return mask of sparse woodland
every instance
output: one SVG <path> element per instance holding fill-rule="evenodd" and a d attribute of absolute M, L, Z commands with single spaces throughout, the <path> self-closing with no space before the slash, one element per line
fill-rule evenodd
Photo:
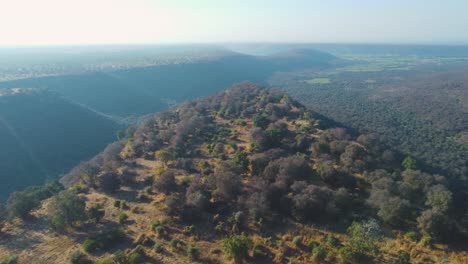
<path fill-rule="evenodd" d="M 311 112 L 282 92 L 243 82 L 213 96 L 187 103 L 171 111 L 158 114 L 129 129 L 125 138 L 108 146 L 101 154 L 75 168 L 60 181 L 67 188 L 63 191 L 57 183 L 12 194 L 6 205 L 5 219 L 0 237 L 0 257 L 5 257 L 4 264 L 10 258 L 21 263 L 400 263 L 468 263 L 468 254 L 465 247 L 468 222 L 463 194 L 452 188 L 452 179 L 422 171 L 414 160 L 391 151 L 376 134 L 354 135 Z"/>

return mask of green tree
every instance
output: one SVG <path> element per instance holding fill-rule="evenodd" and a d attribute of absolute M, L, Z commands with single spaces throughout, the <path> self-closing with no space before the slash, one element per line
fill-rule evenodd
<path fill-rule="evenodd" d="M 155 152 L 155 156 L 156 160 L 158 160 L 164 163 L 165 164 L 167 164 L 168 161 L 173 160 L 174 156 L 170 151 L 164 150 L 160 150 Z"/>
<path fill-rule="evenodd" d="M 406 170 L 409 170 L 416 169 L 416 162 L 413 158 L 409 157 L 407 157 L 403 160 L 402 165 Z"/>
<path fill-rule="evenodd" d="M 247 168 L 249 164 L 248 154 L 247 153 L 243 151 L 240 151 L 235 153 L 233 159 L 236 164 L 241 166 L 243 169 L 247 169 Z"/>
<path fill-rule="evenodd" d="M 68 227 L 72 225 L 76 222 L 83 219 L 86 214 L 85 208 L 86 204 L 84 200 L 78 196 L 76 192 L 69 190 L 60 193 L 53 197 L 48 206 L 48 217 L 50 226 L 57 231 L 61 231 Z"/>
<path fill-rule="evenodd" d="M 105 213 L 104 209 L 102 204 L 97 204 L 93 206 L 88 210 L 88 212 L 91 219 L 92 219 L 97 223 L 104 217 Z M 119 204 L 120 206 L 120 202 L 119 200 Z"/>
<path fill-rule="evenodd" d="M 250 249 L 253 244 L 252 240 L 244 235 L 243 233 L 242 235 L 238 235 L 230 236 L 224 239 L 223 240 L 223 251 L 229 258 L 233 258 L 235 262 L 239 262 L 243 259 L 248 256 L 249 249 Z"/>
<path fill-rule="evenodd" d="M 15 218 L 19 218 L 23 219 L 27 217 L 32 209 L 36 208 L 40 204 L 40 200 L 37 199 L 33 196 L 25 192 L 16 192 L 11 194 L 7 202 L 8 218 L 9 220 L 13 220 Z"/>
<path fill-rule="evenodd" d="M 360 255 L 373 255 L 377 254 L 379 250 L 378 243 L 382 237 L 382 232 L 378 223 L 374 220 L 370 220 L 365 222 L 353 222 L 351 226 L 347 230 L 350 237 L 348 241 L 350 248 L 355 252 Z"/>

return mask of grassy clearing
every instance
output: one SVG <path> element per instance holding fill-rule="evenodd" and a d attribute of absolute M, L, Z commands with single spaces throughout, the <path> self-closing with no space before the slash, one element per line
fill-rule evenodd
<path fill-rule="evenodd" d="M 331 83 L 331 80 L 328 78 L 313 78 L 315 79 L 310 79 L 305 81 L 306 83 L 311 84 L 327 84 Z"/>

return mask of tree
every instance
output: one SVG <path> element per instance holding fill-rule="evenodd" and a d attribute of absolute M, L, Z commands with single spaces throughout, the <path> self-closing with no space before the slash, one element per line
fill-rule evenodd
<path fill-rule="evenodd" d="M 7 211 L 8 219 L 11 220 L 18 217 L 24 219 L 29 215 L 30 211 L 39 206 L 42 200 L 46 199 L 59 192 L 63 189 L 62 185 L 56 181 L 44 185 L 38 186 L 31 186 L 20 192 L 15 192 L 11 194 L 7 202 Z"/>
<path fill-rule="evenodd" d="M 445 213 L 441 211 L 436 208 L 432 208 L 424 211 L 422 213 L 417 219 L 418 227 L 423 233 L 427 234 L 436 239 L 440 239 L 449 236 L 451 228 L 452 228 L 450 219 L 448 217 Z"/>
<path fill-rule="evenodd" d="M 249 249 L 251 248 L 253 243 L 251 239 L 242 234 L 243 235 L 238 235 L 230 236 L 224 239 L 223 240 L 223 251 L 229 258 L 233 258 L 236 263 L 241 261 L 246 257 L 248 256 Z"/>
<path fill-rule="evenodd" d="M 402 165 L 406 170 L 412 170 L 416 169 L 416 162 L 413 158 L 409 157 L 407 157 L 403 160 Z"/>
<path fill-rule="evenodd" d="M 7 202 L 8 219 L 12 220 L 17 217 L 23 219 L 27 217 L 32 209 L 33 209 L 40 205 L 40 201 L 31 195 L 25 192 L 13 192 L 10 196 Z"/>
<path fill-rule="evenodd" d="M 269 123 L 269 121 L 267 115 L 263 114 L 259 114 L 255 116 L 254 115 L 253 122 L 254 126 L 256 127 L 263 128 L 261 129 L 266 128 L 266 127 Z"/>
<path fill-rule="evenodd" d="M 249 164 L 248 154 L 247 153 L 243 151 L 240 151 L 235 153 L 233 159 L 236 164 L 240 166 L 244 169 L 248 169 L 247 168 Z"/>
<path fill-rule="evenodd" d="M 95 223 L 97 223 L 104 217 L 105 213 L 105 211 L 102 204 L 97 204 L 93 206 L 88 210 L 89 217 L 95 221 Z"/>
<path fill-rule="evenodd" d="M 101 174 L 97 177 L 97 185 L 100 191 L 102 191 L 106 193 L 112 193 L 116 191 L 119 188 L 120 184 L 120 180 L 118 176 L 119 175 L 114 172 L 110 171 L 109 172 L 105 172 Z"/>
<path fill-rule="evenodd" d="M 382 202 L 381 206 L 380 204 L 380 208 L 377 214 L 382 220 L 388 224 L 396 226 L 402 223 L 402 221 L 406 219 L 410 212 L 410 204 L 408 200 L 405 200 L 398 197 L 392 197 Z"/>
<path fill-rule="evenodd" d="M 347 231 L 350 237 L 348 241 L 350 248 L 355 252 L 360 255 L 373 255 L 377 254 L 379 250 L 378 243 L 382 237 L 382 231 L 377 221 L 373 220 L 362 222 L 353 222 Z"/>
<path fill-rule="evenodd" d="M 49 223 L 53 229 L 59 231 L 63 231 L 67 227 L 71 226 L 76 222 L 83 219 L 86 214 L 85 210 L 86 204 L 84 200 L 78 196 L 75 192 L 71 190 L 67 190 L 60 193 L 53 197 L 48 206 L 47 214 L 48 214 Z"/>
<path fill-rule="evenodd" d="M 171 170 L 163 172 L 160 176 L 158 176 L 154 182 L 154 187 L 158 190 L 165 193 L 169 193 L 173 191 L 177 188 L 177 184 L 175 178 L 175 172 Z"/>
<path fill-rule="evenodd" d="M 445 212 L 448 211 L 452 201 L 452 192 L 451 192 L 444 186 L 440 184 L 439 184 L 432 186 L 428 191 L 426 195 L 426 205 L 436 209 L 441 212 Z"/>
<path fill-rule="evenodd" d="M 173 160 L 174 156 L 173 153 L 167 150 L 160 150 L 155 152 L 155 156 L 156 160 L 158 160 L 164 163 L 165 164 L 170 161 Z"/>

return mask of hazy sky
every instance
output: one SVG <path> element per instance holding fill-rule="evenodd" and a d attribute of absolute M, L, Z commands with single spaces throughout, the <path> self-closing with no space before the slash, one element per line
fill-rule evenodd
<path fill-rule="evenodd" d="M 421 43 L 468 44 L 468 0 L 220 0 L 0 0 L 0 46 L 9 45 L 17 45 L 127 43 L 220 42 L 344 42 L 373 43 Z"/>

